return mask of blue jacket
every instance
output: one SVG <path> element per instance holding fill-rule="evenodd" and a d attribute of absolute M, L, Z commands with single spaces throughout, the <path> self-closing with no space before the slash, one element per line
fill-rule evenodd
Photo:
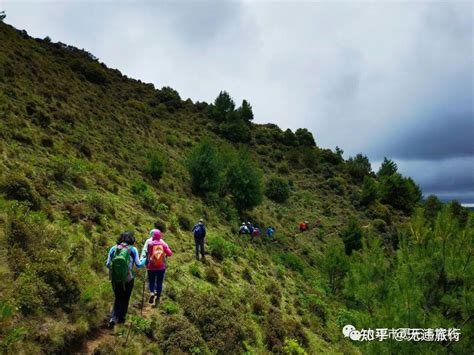
<path fill-rule="evenodd" d="M 199 223 L 197 224 L 193 227 L 192 232 L 194 233 L 196 229 L 200 226 L 201 227 L 203 232 L 202 233 L 201 237 L 204 238 L 206 235 L 206 231 L 205 227 L 203 223 Z"/>

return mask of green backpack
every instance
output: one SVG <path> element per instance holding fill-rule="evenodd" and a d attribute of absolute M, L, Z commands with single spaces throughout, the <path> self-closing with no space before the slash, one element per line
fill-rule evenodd
<path fill-rule="evenodd" d="M 129 247 L 117 246 L 113 257 L 111 261 L 111 279 L 113 283 L 119 283 L 117 282 L 127 283 L 129 277 L 130 271 L 129 266 L 131 259 L 130 251 Z"/>

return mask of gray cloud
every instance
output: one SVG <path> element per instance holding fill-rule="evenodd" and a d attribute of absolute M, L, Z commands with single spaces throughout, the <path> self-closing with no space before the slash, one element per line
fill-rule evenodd
<path fill-rule="evenodd" d="M 400 171 L 422 181 L 423 188 L 456 193 L 456 184 L 448 184 L 442 168 L 448 160 L 466 169 L 455 174 L 451 165 L 452 179 L 471 179 L 473 148 L 473 8 L 470 2 L 256 2 L 210 2 L 206 1 L 150 2 L 22 2 L 4 1 L 8 22 L 38 37 L 46 36 L 90 51 L 111 67 L 119 68 L 125 74 L 161 86 L 168 85 L 178 90 L 183 97 L 203 101 L 212 101 L 221 89 L 227 89 L 238 103 L 245 97 L 252 103 L 257 122 L 274 122 L 285 128 L 307 127 L 313 132 L 319 145 L 332 148 L 340 145 L 349 156 L 362 151 L 375 161 L 387 156 L 410 164 L 400 164 Z M 430 176 L 425 176 L 426 166 L 430 166 Z"/>

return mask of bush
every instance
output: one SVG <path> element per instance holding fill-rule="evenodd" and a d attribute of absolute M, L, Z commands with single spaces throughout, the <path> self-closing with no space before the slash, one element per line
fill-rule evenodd
<path fill-rule="evenodd" d="M 215 99 L 214 104 L 209 106 L 209 117 L 219 122 L 222 122 L 226 120 L 229 114 L 233 113 L 235 108 L 235 104 L 233 100 L 230 96 L 226 91 L 221 91 L 217 98 Z"/>
<path fill-rule="evenodd" d="M 200 265 L 195 264 L 191 264 L 190 267 L 190 273 L 194 276 L 198 278 L 202 278 L 201 270 L 199 266 Z"/>
<path fill-rule="evenodd" d="M 160 155 L 159 154 L 155 154 L 151 156 L 145 169 L 145 173 L 155 182 L 158 183 L 163 175 L 165 164 L 164 158 Z"/>
<path fill-rule="evenodd" d="M 213 267 L 207 267 L 205 271 L 205 280 L 215 285 L 217 285 L 219 282 L 219 275 L 215 268 Z"/>
<path fill-rule="evenodd" d="M 297 340 L 289 338 L 285 338 L 283 349 L 283 354 L 290 355 L 305 355 L 307 354 L 305 350 L 300 346 Z"/>
<path fill-rule="evenodd" d="M 338 176 L 334 177 L 333 177 L 327 180 L 327 186 L 332 189 L 335 193 L 339 195 L 343 195 L 345 191 L 345 183 L 344 179 Z"/>
<path fill-rule="evenodd" d="M 170 314 L 177 314 L 179 311 L 179 307 L 175 303 L 168 301 L 162 303 L 161 306 L 165 313 Z"/>
<path fill-rule="evenodd" d="M 237 143 L 243 143 L 247 142 L 251 140 L 251 133 L 248 125 L 243 120 L 238 117 L 236 113 L 228 115 L 228 117 L 224 122 L 220 124 L 219 129 L 221 135 L 225 138 L 232 142 Z"/>
<path fill-rule="evenodd" d="M 136 180 L 132 182 L 131 189 L 132 193 L 136 195 L 141 195 L 139 194 L 143 193 L 148 190 L 148 186 L 144 181 L 138 180 Z"/>
<path fill-rule="evenodd" d="M 98 63 L 83 62 L 79 60 L 75 60 L 71 65 L 71 69 L 76 72 L 83 75 L 85 79 L 95 84 L 107 84 L 107 77 L 105 72 Z"/>
<path fill-rule="evenodd" d="M 252 159 L 249 152 L 245 150 L 239 150 L 238 153 L 231 156 L 228 165 L 226 177 L 226 191 L 232 195 L 235 205 L 240 211 L 252 208 L 260 204 L 263 198 L 262 173 L 259 167 Z"/>
<path fill-rule="evenodd" d="M 180 228 L 186 231 L 191 231 L 193 226 L 191 220 L 187 217 L 183 215 L 179 215 L 178 217 L 178 221 Z"/>
<path fill-rule="evenodd" d="M 303 298 L 303 304 L 305 307 L 310 313 L 315 315 L 319 317 L 325 325 L 328 318 L 328 308 L 327 304 L 316 295 L 312 294 L 306 294 Z"/>
<path fill-rule="evenodd" d="M 213 257 L 219 261 L 223 261 L 226 257 L 227 258 L 235 257 L 237 252 L 237 247 L 231 242 L 226 241 L 223 237 L 218 236 L 216 237 L 210 237 L 208 240 L 208 245 L 210 253 Z"/>
<path fill-rule="evenodd" d="M 278 255 L 278 257 L 281 263 L 292 270 L 301 273 L 305 272 L 304 271 L 305 266 L 302 260 L 296 255 L 290 252 L 285 252 L 287 253 L 282 253 Z"/>
<path fill-rule="evenodd" d="M 190 353 L 207 353 L 206 345 L 199 331 L 186 317 L 178 315 L 172 315 L 164 320 L 163 324 L 161 327 L 161 339 L 160 343 L 164 352 L 167 353 L 176 354 L 181 352 Z"/>
<path fill-rule="evenodd" d="M 210 349 L 219 349 L 219 353 L 226 354 L 244 353 L 244 341 L 248 342 L 252 340 L 252 335 L 248 330 L 247 321 L 243 317 L 243 313 L 237 309 L 238 304 L 233 304 L 225 303 L 223 295 L 219 295 L 211 293 L 203 293 L 196 289 L 187 289 L 182 296 L 182 303 L 185 315 L 200 331 L 204 339 L 207 343 Z"/>
<path fill-rule="evenodd" d="M 398 169 L 397 164 L 391 160 L 384 157 L 383 163 L 381 165 L 377 174 L 378 177 L 386 176 L 390 176 L 396 173 Z"/>
<path fill-rule="evenodd" d="M 195 193 L 205 194 L 218 191 L 222 185 L 223 179 L 222 173 L 224 165 L 221 157 L 219 153 L 219 147 L 208 138 L 205 138 L 192 150 L 186 161 L 186 165 L 192 181 L 192 188 Z"/>
<path fill-rule="evenodd" d="M 276 202 L 281 203 L 285 202 L 289 198 L 290 194 L 290 188 L 287 180 L 280 177 L 275 176 L 271 176 L 267 181 L 266 186 L 265 193 L 267 197 Z"/>
<path fill-rule="evenodd" d="M 362 248 L 362 230 L 357 220 L 351 217 L 349 224 L 347 228 L 342 231 L 341 237 L 344 243 L 346 255 L 351 255 L 354 250 L 358 250 Z"/>
<path fill-rule="evenodd" d="M 309 131 L 305 128 L 300 128 L 296 130 L 295 135 L 299 145 L 304 146 L 311 147 L 315 147 L 316 145 L 314 138 L 311 132 Z"/>
<path fill-rule="evenodd" d="M 421 198 L 421 192 L 418 186 L 409 178 L 404 178 L 398 173 L 388 176 L 383 176 L 380 181 L 380 185 L 379 192 L 381 201 L 408 214 L 412 212 L 414 208 Z"/>
<path fill-rule="evenodd" d="M 165 104 L 168 110 L 172 112 L 179 109 L 183 107 L 183 103 L 178 92 L 175 90 L 169 87 L 162 87 L 158 94 L 158 97 L 161 103 Z"/>
<path fill-rule="evenodd" d="M 354 157 L 350 157 L 346 163 L 347 171 L 356 182 L 362 182 L 365 175 L 370 175 L 371 171 L 371 166 L 368 158 L 362 154 L 358 154 Z"/>
<path fill-rule="evenodd" d="M 33 210 L 38 210 L 41 206 L 41 199 L 38 193 L 31 184 L 29 180 L 25 177 L 17 173 L 9 173 L 3 180 L 0 184 L 0 190 L 5 194 L 7 199 L 14 199 L 19 201 L 26 202 L 30 205 Z"/>
<path fill-rule="evenodd" d="M 376 200 L 378 191 L 377 192 L 377 187 L 376 183 L 374 179 L 368 176 L 365 176 L 364 178 L 361 195 L 360 196 L 360 204 L 363 206 L 368 206 L 374 202 Z"/>
<path fill-rule="evenodd" d="M 433 222 L 436 218 L 436 217 L 441 210 L 442 208 L 442 204 L 440 200 L 434 195 L 429 195 L 425 202 L 424 217 L 429 220 Z"/>
<path fill-rule="evenodd" d="M 281 313 L 275 309 L 271 309 L 267 316 L 265 327 L 265 336 L 267 348 L 274 353 L 281 353 L 283 350 L 283 343 L 284 339 L 289 338 L 295 339 L 300 344 L 304 346 L 308 346 L 308 339 L 300 322 L 290 319 L 284 320 Z"/>

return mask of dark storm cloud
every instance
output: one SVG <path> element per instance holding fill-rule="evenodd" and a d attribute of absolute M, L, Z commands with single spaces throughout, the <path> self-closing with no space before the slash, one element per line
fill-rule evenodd
<path fill-rule="evenodd" d="M 4 1 L 8 22 L 38 37 L 49 35 L 52 39 L 87 49 L 111 67 L 118 68 L 126 75 L 153 83 L 158 87 L 168 85 L 178 90 L 182 97 L 211 102 L 221 90 L 228 90 L 238 104 L 246 97 L 253 105 L 256 122 L 274 122 L 285 128 L 308 127 L 314 134 L 318 145 L 331 148 L 341 146 L 349 156 L 363 151 L 374 162 L 386 156 L 398 159 L 401 173 L 412 176 L 425 188 L 468 194 L 468 190 L 460 190 L 466 172 L 472 171 L 473 142 L 473 3 L 449 1 L 397 2 L 236 2 L 232 1 L 114 2 L 28 2 Z"/>

